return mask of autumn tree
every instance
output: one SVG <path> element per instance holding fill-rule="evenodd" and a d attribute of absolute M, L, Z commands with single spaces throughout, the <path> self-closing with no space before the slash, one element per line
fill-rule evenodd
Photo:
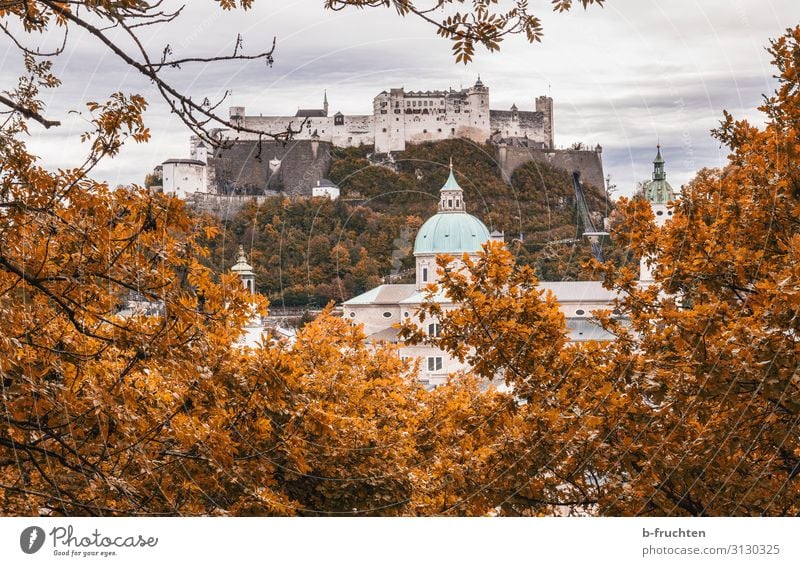
<path fill-rule="evenodd" d="M 800 27 L 793 28 L 769 47 L 777 73 L 778 89 L 761 107 L 767 126 L 760 128 L 727 114 L 712 135 L 731 150 L 728 163 L 722 170 L 702 170 L 672 206 L 673 220 L 660 230 L 654 227 L 649 207 L 637 198 L 624 205 L 625 223 L 619 235 L 655 262 L 655 284 L 644 288 L 633 284 L 631 271 L 608 269 L 607 281 L 627 294 L 624 307 L 631 321 L 630 329 L 616 328 L 621 338 L 614 345 L 614 356 L 630 360 L 629 372 L 653 408 L 647 418 L 622 425 L 640 435 L 622 460 L 631 479 L 629 486 L 601 506 L 604 513 L 676 515 L 796 515 L 800 509 L 800 429 L 798 359 L 798 279 L 800 176 L 797 159 L 800 118 L 800 84 L 798 77 L 800 54 Z"/>
<path fill-rule="evenodd" d="M 475 260 L 464 255 L 462 269 L 453 269 L 447 256 L 438 257 L 441 280 L 428 288 L 428 298 L 420 309 L 420 319 L 434 318 L 441 328 L 438 338 L 428 335 L 411 323 L 405 324 L 402 333 L 412 343 L 429 343 L 444 349 L 462 361 L 467 361 L 478 378 L 506 388 L 507 394 L 492 393 L 496 406 L 482 427 L 482 439 L 471 448 L 481 455 L 482 466 L 470 465 L 471 473 L 480 478 L 481 485 L 462 484 L 459 496 L 448 509 L 456 511 L 479 496 L 490 507 L 510 515 L 567 514 L 594 514 L 603 495 L 618 488 L 612 463 L 608 460 L 607 445 L 621 414 L 631 410 L 624 374 L 611 378 L 604 370 L 614 363 L 607 349 L 601 343 L 568 343 L 565 321 L 553 294 L 536 288 L 536 279 L 530 266 L 516 265 L 513 257 L 503 245 L 489 242 Z M 448 296 L 448 307 L 435 298 L 439 292 Z"/>

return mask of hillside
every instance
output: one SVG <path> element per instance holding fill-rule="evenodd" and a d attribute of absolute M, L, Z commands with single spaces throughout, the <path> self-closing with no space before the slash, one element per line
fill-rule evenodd
<path fill-rule="evenodd" d="M 533 265 L 540 279 L 553 280 L 592 278 L 581 266 L 591 256 L 587 241 L 574 241 L 582 229 L 578 225 L 571 173 L 533 162 L 517 169 L 509 184 L 505 183 L 495 163 L 491 148 L 457 140 L 412 145 L 396 158 L 393 168 L 371 164 L 364 148 L 337 149 L 327 176 L 342 188 L 341 198 L 333 202 L 326 199 L 273 198 L 247 207 L 228 221 L 204 219 L 218 224 L 221 235 L 211 241 L 213 267 L 219 270 L 231 265 L 239 243 L 249 250 L 259 289 L 276 305 L 293 306 L 322 305 L 331 300 L 342 301 L 379 284 L 390 274 L 397 274 L 396 280 L 411 280 L 413 240 L 420 225 L 437 210 L 438 192 L 448 174 L 447 164 L 452 156 L 458 182 L 464 190 L 468 211 L 485 222 L 489 229 L 502 231 L 519 261 Z M 586 186 L 589 208 L 605 217 L 613 210 L 602 189 Z M 629 259 L 605 241 L 606 255 L 623 262 Z"/>

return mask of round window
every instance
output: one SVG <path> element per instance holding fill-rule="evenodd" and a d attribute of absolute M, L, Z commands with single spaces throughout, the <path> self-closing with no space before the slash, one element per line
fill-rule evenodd
<path fill-rule="evenodd" d="M 349 315 L 352 318 L 356 317 L 355 316 L 355 312 L 350 312 Z"/>
<path fill-rule="evenodd" d="M 577 315 L 581 316 L 585 314 L 585 311 L 581 309 L 577 309 L 579 310 L 576 310 L 576 315 Z"/>
<path fill-rule="evenodd" d="M 655 213 L 659 216 L 662 216 L 663 215 L 663 211 L 660 210 Z"/>
<path fill-rule="evenodd" d="M 404 312 L 404 317 L 409 317 L 409 313 L 408 312 Z"/>
<path fill-rule="evenodd" d="M 392 313 L 388 311 L 386 311 L 383 313 L 383 317 L 386 318 L 390 318 L 392 317 Z"/>

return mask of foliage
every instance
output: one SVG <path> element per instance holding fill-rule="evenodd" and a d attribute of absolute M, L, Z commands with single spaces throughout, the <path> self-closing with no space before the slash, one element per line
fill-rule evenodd
<path fill-rule="evenodd" d="M 210 265 L 220 272 L 233 263 L 239 241 L 247 243 L 260 291 L 269 296 L 273 304 L 290 306 L 323 305 L 331 300 L 342 301 L 373 288 L 392 275 L 400 276 L 392 281 L 408 281 L 414 264 L 412 253 L 415 236 L 423 221 L 435 213 L 438 193 L 448 174 L 447 162 L 454 156 L 455 174 L 464 190 L 469 212 L 482 219 L 490 229 L 504 231 L 521 263 L 532 265 L 541 278 L 551 280 L 598 277 L 584 266 L 592 254 L 588 242 L 580 240 L 572 180 L 567 172 L 536 161 L 523 165 L 515 172 L 510 185 L 505 182 L 493 158 L 493 148 L 459 139 L 412 145 L 396 156 L 394 168 L 369 162 L 366 148 L 337 149 L 328 175 L 342 188 L 342 197 L 334 203 L 326 199 L 264 199 L 223 224 L 208 217 L 201 221 L 216 226 L 225 237 L 207 241 L 217 262 Z M 613 208 L 601 190 L 587 185 L 586 192 L 591 209 L 603 215 Z M 622 264 L 632 261 L 624 249 L 617 249 L 605 242 L 605 255 Z"/>
<path fill-rule="evenodd" d="M 673 220 L 661 230 L 653 226 L 651 212 L 637 200 L 624 203 L 622 231 L 637 249 L 654 260 L 656 284 L 646 289 L 632 286 L 629 272 L 608 269 L 607 281 L 630 294 L 624 305 L 632 328 L 618 331 L 625 338 L 614 343 L 614 356 L 630 359 L 630 371 L 653 408 L 647 422 L 623 423 L 625 429 L 641 428 L 642 436 L 627 455 L 630 487 L 607 505 L 605 512 L 621 513 L 715 515 L 796 515 L 800 510 L 798 400 L 798 262 L 800 195 L 800 171 L 797 160 L 800 101 L 797 64 L 800 51 L 800 26 L 770 44 L 780 87 L 761 108 L 769 120 L 762 130 L 727 113 L 714 136 L 731 149 L 728 165 L 722 170 L 703 170 L 682 192 L 680 200 L 673 205 Z"/>

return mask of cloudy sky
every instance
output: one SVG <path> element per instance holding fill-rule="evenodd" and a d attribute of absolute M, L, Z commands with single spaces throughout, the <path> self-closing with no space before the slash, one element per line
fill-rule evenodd
<path fill-rule="evenodd" d="M 532 109 L 535 96 L 550 93 L 555 101 L 556 144 L 565 146 L 577 141 L 604 146 L 604 167 L 621 194 L 630 194 L 638 180 L 649 178 L 657 139 L 662 143 L 669 177 L 675 188 L 688 181 L 699 167 L 721 165 L 727 153 L 709 135 L 725 108 L 738 117 L 762 120 L 755 108 L 775 86 L 766 44 L 800 21 L 799 0 L 608 0 L 605 7 L 554 15 L 547 0 L 529 2 L 543 21 L 545 37 L 541 44 L 528 45 L 521 37 L 507 40 L 498 54 L 480 53 L 468 66 L 453 63 L 449 42 L 438 37 L 429 25 L 410 19 L 401 20 L 388 9 L 325 12 L 322 0 L 257 0 L 254 11 L 221 13 L 212 0 L 192 0 L 177 22 L 146 35 L 147 45 L 158 53 L 169 42 L 177 56 L 228 54 L 240 32 L 246 52 L 266 49 L 276 36 L 275 64 L 253 63 L 188 66 L 173 74 L 173 80 L 200 100 L 231 90 L 230 105 L 246 106 L 249 114 L 293 115 L 298 106 L 319 108 L 325 88 L 333 111 L 370 113 L 372 97 L 383 89 L 402 86 L 412 91 L 472 85 L 478 73 L 490 88 L 491 108 L 508 109 L 514 102 L 522 110 Z M 187 156 L 189 131 L 167 111 L 149 84 L 88 37 L 75 33 L 55 66 L 65 84 L 47 97 L 48 117 L 65 122 L 57 131 L 33 127 L 31 145 L 49 166 L 73 165 L 84 151 L 77 138 L 86 128 L 86 117 L 69 111 L 81 110 L 85 101 L 103 99 L 116 90 L 143 93 L 152 102 L 146 118 L 153 137 L 148 145 L 126 147 L 121 156 L 104 164 L 95 174 L 113 185 L 143 181 L 144 175 L 165 158 Z M 4 37 L 0 42 L 2 84 L 10 85 L 19 71 L 19 56 Z"/>

